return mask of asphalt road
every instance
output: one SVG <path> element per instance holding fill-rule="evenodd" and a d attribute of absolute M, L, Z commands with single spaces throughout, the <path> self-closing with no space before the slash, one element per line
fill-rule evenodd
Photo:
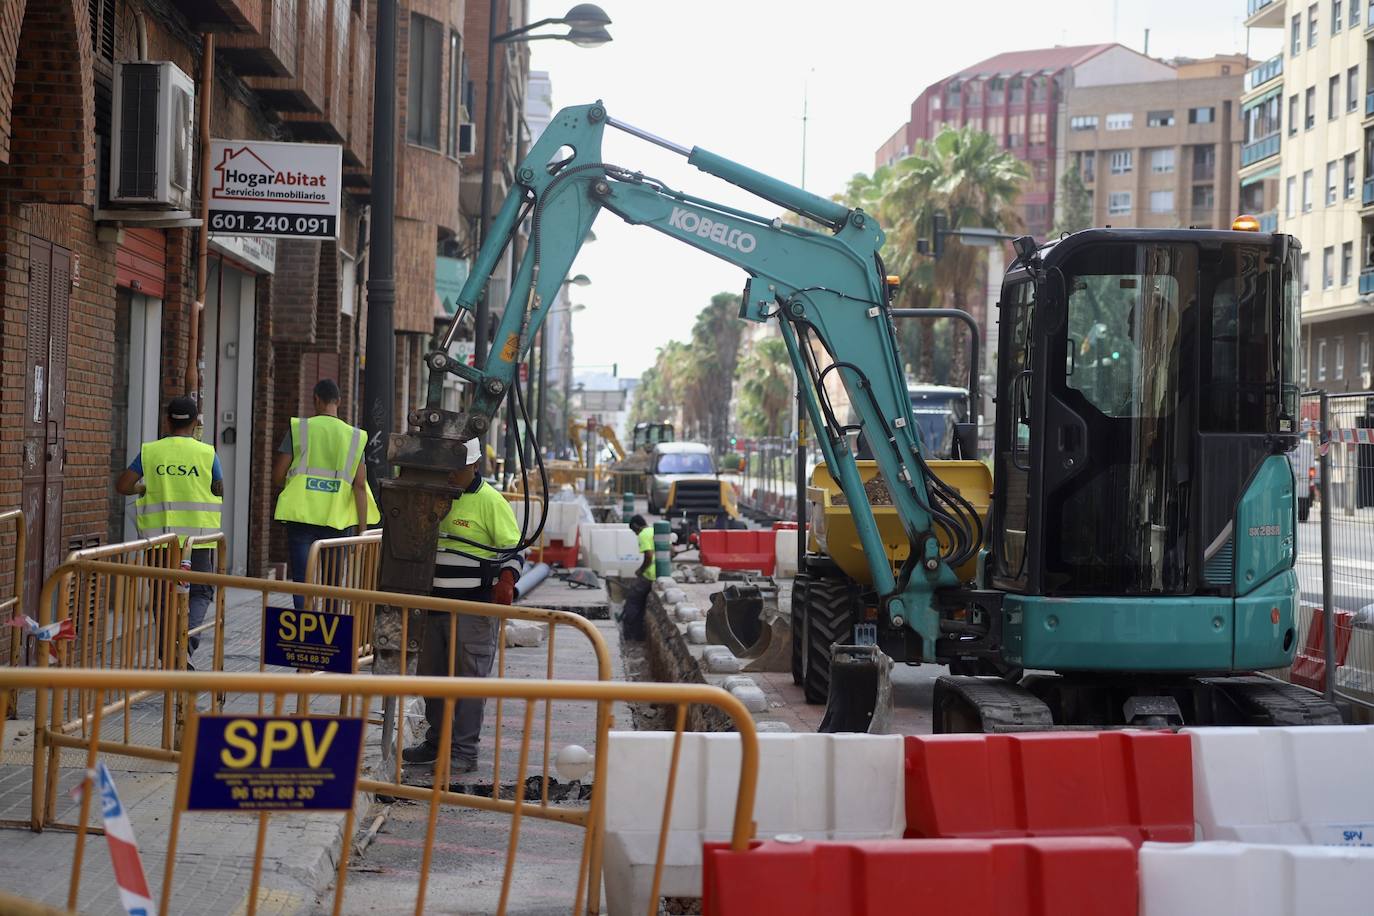
<path fill-rule="evenodd" d="M 1332 518 L 1333 590 L 1334 603 L 1339 608 L 1353 611 L 1374 603 L 1374 508 L 1356 510 L 1355 515 L 1346 515 L 1340 509 Z M 1297 568 L 1303 601 L 1322 605 L 1321 539 L 1320 508 L 1315 506 L 1307 523 L 1299 523 Z"/>

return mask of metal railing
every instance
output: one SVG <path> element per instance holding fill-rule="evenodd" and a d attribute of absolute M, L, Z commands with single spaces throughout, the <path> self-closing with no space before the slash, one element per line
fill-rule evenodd
<path fill-rule="evenodd" d="M 1280 53 L 1248 70 L 1245 75 L 1243 91 L 1249 92 L 1282 75 L 1283 71 L 1283 55 Z"/>
<path fill-rule="evenodd" d="M 1361 271 L 1358 283 L 1358 290 L 1360 295 L 1365 295 L 1374 293 L 1374 268 L 1370 268 Z"/>
<path fill-rule="evenodd" d="M 319 540 L 313 543 L 308 553 L 304 581 L 309 584 L 334 585 L 367 591 L 376 590 L 380 573 L 382 529 L 374 529 L 359 535 Z M 336 606 L 327 605 L 317 596 L 311 599 L 310 610 L 326 610 L 347 613 L 354 617 L 359 664 L 370 662 L 375 606 L 369 602 Z"/>
<path fill-rule="evenodd" d="M 1276 209 L 1259 214 L 1258 218 L 1261 233 L 1276 233 L 1278 230 L 1278 214 Z"/>
<path fill-rule="evenodd" d="M 1242 146 L 1241 155 L 1241 166 L 1245 167 L 1279 153 L 1280 145 L 1280 134 L 1276 132 L 1268 136 Z"/>
<path fill-rule="evenodd" d="M 165 860 L 157 912 L 177 912 L 187 906 L 186 899 L 175 899 L 177 860 L 183 817 L 187 813 L 201 720 L 195 701 L 200 694 L 271 697 L 272 717 L 281 717 L 286 697 L 305 691 L 312 700 L 330 698 L 359 711 L 365 730 L 377 700 L 397 701 L 419 692 L 442 700 L 447 724 L 456 702 L 484 698 L 523 703 L 523 723 L 516 786 L 523 784 L 532 766 L 530 747 L 536 705 L 555 701 L 594 704 L 597 709 L 590 804 L 580 808 L 554 807 L 546 798 L 527 802 L 519 790 L 510 799 L 449 792 L 451 769 L 447 726 L 437 759 L 429 770 L 430 786 L 399 785 L 362 773 L 362 753 L 357 756 L 356 770 L 332 774 L 356 785 L 357 791 L 403 797 L 426 804 L 428 816 L 420 856 L 414 913 L 425 913 L 440 809 L 449 806 L 507 814 L 510 820 L 496 912 L 504 914 L 512 902 L 513 880 L 523 819 L 538 818 L 582 831 L 575 884 L 569 883 L 573 913 L 598 914 L 607 786 L 610 709 L 614 703 L 657 704 L 675 712 L 674 740 L 652 881 L 652 909 L 656 913 L 688 708 L 693 705 L 712 705 L 730 718 L 741 738 L 741 762 L 729 839 L 732 849 L 744 852 L 750 841 L 759 762 L 757 737 L 751 715 L 735 696 L 708 685 L 393 676 L 323 675 L 305 680 L 289 674 L 10 669 L 0 671 L 0 716 L 4 715 L 4 690 L 35 689 L 41 698 L 51 693 L 92 692 L 97 698 L 93 733 L 81 745 L 85 757 L 75 840 L 67 887 L 66 907 L 76 911 L 81 901 L 82 864 L 93 815 L 91 776 L 105 748 L 99 738 L 105 692 L 175 693 L 189 712 L 185 750 L 175 749 L 164 758 L 177 764 L 177 787 L 165 836 L 144 836 L 141 847 Z M 245 899 L 248 914 L 256 912 L 272 812 L 254 809 L 241 815 L 258 821 L 250 883 Z M 357 804 L 346 810 L 332 896 L 332 913 L 344 912 Z M 40 782 L 36 777 L 34 809 L 37 813 Z M 42 744 L 41 732 L 36 734 L 35 762 Z"/>
<path fill-rule="evenodd" d="M 180 580 L 214 586 L 220 596 L 229 588 L 259 592 L 263 620 L 272 594 L 302 595 L 308 602 L 320 600 L 338 607 L 369 605 L 394 607 L 400 611 L 399 671 L 414 670 L 410 634 L 411 617 L 422 620 L 422 613 L 436 613 L 448 616 L 447 673 L 454 675 L 463 649 L 458 634 L 458 615 L 497 619 L 495 671 L 499 677 L 506 671 L 505 622 L 513 619 L 546 625 L 546 678 L 555 677 L 554 653 L 558 627 L 579 631 L 590 643 L 598 681 L 611 681 L 613 676 L 610 652 L 597 626 L 581 616 L 566 612 L 328 586 L 151 567 L 131 567 L 97 560 L 73 559 L 59 567 L 45 583 L 39 600 L 47 606 L 63 583 L 75 577 L 87 577 L 115 583 L 115 590 L 168 590 Z M 128 713 L 132 703 L 150 696 L 136 691 L 108 704 L 93 694 L 52 691 L 53 707 L 47 705 L 48 692 L 39 695 L 35 704 L 34 829 L 51 822 L 57 795 L 57 771 L 61 748 L 82 747 L 92 733 L 105 753 L 163 761 L 175 760 L 185 709 L 170 693 L 165 694 L 158 744 L 138 741 Z M 398 794 L 403 794 L 400 751 L 405 729 L 395 728 L 393 786 Z M 108 740 L 100 732 L 99 719 L 123 712 L 119 740 Z M 297 678 L 297 714 L 309 708 L 307 697 L 314 689 L 304 685 L 323 675 L 313 671 L 311 678 Z M 501 768 L 501 701 L 498 697 L 495 713 L 497 725 L 494 771 L 498 779 Z M 546 774 L 550 748 L 551 710 L 546 708 L 543 756 Z M 123 675 L 132 668 L 110 665 L 100 669 Z M 39 653 L 39 668 L 52 672 L 46 654 Z M 358 632 L 355 626 L 352 649 L 355 660 L 358 654 Z M 212 695 L 214 709 L 223 707 L 224 696 Z M 265 711 L 264 698 L 259 695 L 258 713 Z M 257 671 L 267 674 L 261 658 Z M 340 715 L 351 714 L 347 708 L 338 709 Z M 547 796 L 547 775 L 542 792 Z M 65 666 L 65 653 L 58 661 Z"/>

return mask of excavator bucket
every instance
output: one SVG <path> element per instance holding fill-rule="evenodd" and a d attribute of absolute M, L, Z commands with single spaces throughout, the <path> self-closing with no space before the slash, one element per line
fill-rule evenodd
<path fill-rule="evenodd" d="M 832 648 L 829 688 L 825 713 L 818 730 L 822 733 L 854 733 L 887 734 L 890 726 L 893 709 L 891 682 L 892 659 L 874 645 L 837 645 Z"/>
<path fill-rule="evenodd" d="M 743 672 L 777 672 L 790 670 L 791 625 L 790 618 L 779 611 L 777 586 L 770 579 L 738 585 L 731 585 L 712 596 L 706 619 L 707 639 L 710 644 L 726 646 L 736 657 L 747 660 Z"/>

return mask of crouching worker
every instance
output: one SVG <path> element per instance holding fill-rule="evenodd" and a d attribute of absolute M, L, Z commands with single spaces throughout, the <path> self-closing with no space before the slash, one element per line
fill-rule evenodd
<path fill-rule="evenodd" d="M 432 592 L 434 597 L 512 605 L 521 562 L 519 557 L 504 558 L 490 548 L 512 548 L 520 542 L 520 530 L 509 502 L 476 472 L 481 450 L 477 438 L 464 443 L 466 466 L 450 475 L 449 483 L 463 490 L 441 522 Z M 499 618 L 460 614 L 456 615 L 456 646 L 453 674 L 464 677 L 489 677 L 496 649 Z M 485 702 L 483 698 L 470 698 L 455 703 L 450 743 L 452 773 L 466 773 L 475 770 Z M 418 673 L 423 676 L 449 676 L 451 616 L 442 612 L 428 612 L 423 628 Z M 409 764 L 432 764 L 437 758 L 442 737 L 444 702 L 438 698 L 425 698 L 427 733 L 423 742 L 403 750 L 403 761 Z"/>
<path fill-rule="evenodd" d="M 622 621 L 622 636 L 628 641 L 643 641 L 646 637 L 644 617 L 646 601 L 656 575 L 654 555 L 653 532 L 642 515 L 635 514 L 627 524 L 637 537 L 641 563 L 632 579 L 627 583 Z"/>

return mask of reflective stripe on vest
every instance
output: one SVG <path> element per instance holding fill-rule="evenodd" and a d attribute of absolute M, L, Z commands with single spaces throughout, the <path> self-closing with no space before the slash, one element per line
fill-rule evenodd
<path fill-rule="evenodd" d="M 352 483 L 359 467 L 366 438 L 364 432 L 335 417 L 321 415 L 309 418 L 293 418 L 291 422 L 293 461 L 288 471 L 284 488 L 278 498 L 274 515 L 277 520 L 323 526 L 343 531 L 359 523 Z M 380 515 L 369 487 L 366 496 L 367 524 L 380 521 Z"/>
<path fill-rule="evenodd" d="M 143 444 L 140 452 L 145 490 L 134 506 L 136 526 L 142 535 L 149 536 L 168 533 L 175 533 L 183 547 L 188 537 L 215 533 L 221 530 L 222 499 L 211 491 L 215 453 L 213 447 L 188 436 L 171 436 Z"/>

